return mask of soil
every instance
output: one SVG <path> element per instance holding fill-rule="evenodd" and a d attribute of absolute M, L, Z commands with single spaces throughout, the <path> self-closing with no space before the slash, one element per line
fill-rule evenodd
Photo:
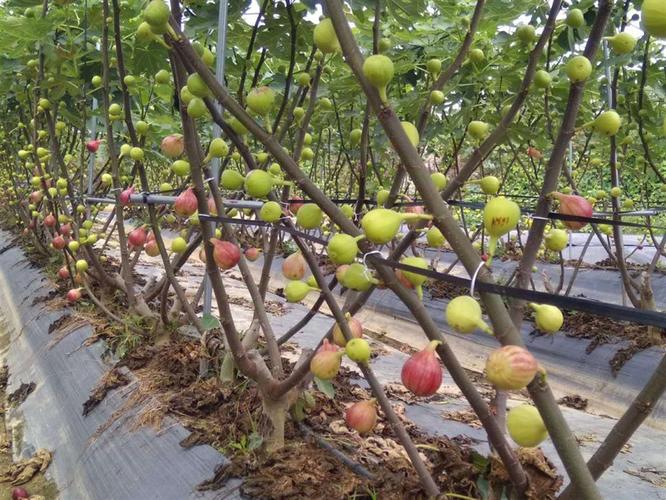
<path fill-rule="evenodd" d="M 7 382 L 9 373 L 7 367 L 2 367 L 0 371 L 0 500 L 10 499 L 13 489 L 18 486 L 26 489 L 33 500 L 55 500 L 58 496 L 57 488 L 54 482 L 46 479 L 44 473 L 50 463 L 52 455 L 50 451 L 41 449 L 36 452 L 34 456 L 24 460 L 14 461 L 12 444 L 21 440 L 13 438 L 13 434 L 20 432 L 20 426 L 16 426 L 12 429 L 7 426 L 6 412 L 10 405 L 20 404 L 31 392 L 23 387 L 12 394 L 20 394 L 19 398 L 10 403 L 9 398 L 6 393 Z"/>
<path fill-rule="evenodd" d="M 371 397 L 366 390 L 354 384 L 356 375 L 343 369 L 334 382 L 335 398 L 331 399 L 317 391 L 311 391 L 298 403 L 286 429 L 286 447 L 270 455 L 263 451 L 261 437 L 267 426 L 256 387 L 240 379 L 231 384 L 215 379 L 199 379 L 199 344 L 191 340 L 181 339 L 157 348 L 150 348 L 150 357 L 144 348 L 129 352 L 121 364 L 133 367 L 138 381 L 127 399 L 128 403 L 97 434 L 103 433 L 112 423 L 132 414 L 125 423 L 130 429 L 145 425 L 161 428 L 168 417 L 176 417 L 191 433 L 181 444 L 184 448 L 208 443 L 232 460 L 229 465 L 214 472 L 210 480 L 200 485 L 201 490 L 221 488 L 229 478 L 242 478 L 241 493 L 254 498 L 426 498 L 403 449 L 380 411 L 378 424 L 371 434 L 363 437 L 347 428 L 343 420 L 344 410 L 351 403 Z M 478 455 L 468 446 L 443 437 L 427 437 L 403 417 L 408 431 L 421 451 L 442 491 L 474 498 L 479 498 L 478 479 L 490 471 L 490 461 Z M 370 478 L 357 474 L 319 444 L 322 439 L 370 474 Z M 557 480 L 550 487 L 543 486 L 534 498 L 553 498 Z M 398 415 L 404 414 L 404 402 L 393 401 Z M 101 384 L 93 391 L 97 395 L 105 393 L 106 384 Z M 491 476 L 503 486 L 509 481 Z M 309 432 L 303 433 L 299 424 L 304 424 Z M 530 465 L 527 470 L 543 475 Z M 553 467 L 549 474 L 558 477 Z"/>

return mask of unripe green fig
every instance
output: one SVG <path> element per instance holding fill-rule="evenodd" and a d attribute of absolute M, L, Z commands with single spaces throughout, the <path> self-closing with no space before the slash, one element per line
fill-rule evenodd
<path fill-rule="evenodd" d="M 314 157 L 315 155 L 313 150 L 309 147 L 304 147 L 301 152 L 301 154 L 300 159 L 304 161 L 311 161 Z"/>
<path fill-rule="evenodd" d="M 605 37 L 604 39 L 608 41 L 614 52 L 621 55 L 628 54 L 632 52 L 637 44 L 637 40 L 634 36 L 627 32 L 621 32 L 611 37 Z"/>
<path fill-rule="evenodd" d="M 483 212 L 484 226 L 490 237 L 488 247 L 488 259 L 487 264 L 490 264 L 495 253 L 498 240 L 501 236 L 507 233 L 517 225 L 521 215 L 520 208 L 516 203 L 502 196 L 491 199 L 486 204 Z"/>
<path fill-rule="evenodd" d="M 485 57 L 484 52 L 480 49 L 478 48 L 474 48 L 469 51 L 468 57 L 471 62 L 475 64 L 479 64 L 485 60 Z"/>
<path fill-rule="evenodd" d="M 545 89 L 550 87 L 552 82 L 552 77 L 547 71 L 543 70 L 538 70 L 535 75 L 534 81 L 535 87 Z"/>
<path fill-rule="evenodd" d="M 663 0 L 644 0 L 641 9 L 641 23 L 644 30 L 651 36 L 662 39 L 666 38 L 666 5 Z"/>
<path fill-rule="evenodd" d="M 568 244 L 568 234 L 565 230 L 559 229 L 553 229 L 544 235 L 544 239 L 545 245 L 547 249 L 552 251 L 559 252 L 566 248 Z"/>
<path fill-rule="evenodd" d="M 194 119 L 202 118 L 207 115 L 208 111 L 205 103 L 202 99 L 197 97 L 193 97 L 187 106 L 187 112 L 190 117 Z"/>
<path fill-rule="evenodd" d="M 469 134 L 476 140 L 483 140 L 488 135 L 489 129 L 489 124 L 482 121 L 474 120 L 469 123 L 468 130 Z"/>
<path fill-rule="evenodd" d="M 353 338 L 346 343 L 345 348 L 345 354 L 353 361 L 360 363 L 366 363 L 370 360 L 371 354 L 371 349 L 368 342 L 362 338 Z"/>
<path fill-rule="evenodd" d="M 435 105 L 439 105 L 443 103 L 445 101 L 445 97 L 444 93 L 438 90 L 434 90 L 430 93 L 429 98 L 429 100 L 431 104 Z"/>
<path fill-rule="evenodd" d="M 320 227 L 323 219 L 323 213 L 320 207 L 313 203 L 303 205 L 299 210 L 298 209 L 296 223 L 304 229 L 314 229 Z"/>
<path fill-rule="evenodd" d="M 258 115 L 264 116 L 268 114 L 273 107 L 275 100 L 275 92 L 270 88 L 266 86 L 260 86 L 252 89 L 248 94 L 246 101 L 249 109 Z"/>
<path fill-rule="evenodd" d="M 622 123 L 621 117 L 619 115 L 615 110 L 609 110 L 600 114 L 593 122 L 593 126 L 596 131 L 607 136 L 612 136 L 616 135 L 620 128 Z"/>
<path fill-rule="evenodd" d="M 492 334 L 491 328 L 483 321 L 481 308 L 477 301 L 472 297 L 468 295 L 463 295 L 452 299 L 447 306 L 446 311 L 446 319 L 449 326 L 459 333 L 470 333 L 477 329 L 479 329 L 487 333 Z"/>
<path fill-rule="evenodd" d="M 524 348 L 516 345 L 507 345 L 493 351 L 489 356 L 486 362 L 486 378 L 499 390 L 519 390 L 525 388 L 534 378 L 539 368 L 538 363 L 532 354 Z"/>
<path fill-rule="evenodd" d="M 389 209 L 381 208 L 375 208 L 364 215 L 361 221 L 361 225 L 368 240 L 376 244 L 385 244 L 392 240 L 397 234 L 403 222 L 424 219 L 431 220 L 432 216 L 426 214 L 410 213 L 399 213 Z"/>
<path fill-rule="evenodd" d="M 426 239 L 429 247 L 435 248 L 439 248 L 443 246 L 446 240 L 441 232 L 437 227 L 433 226 L 427 231 L 426 235 Z"/>
<path fill-rule="evenodd" d="M 284 291 L 287 302 L 294 303 L 302 301 L 311 291 L 319 291 L 319 289 L 311 287 L 306 283 L 302 281 L 298 280 L 289 280 L 287 284 L 284 289 Z"/>
<path fill-rule="evenodd" d="M 391 49 L 392 45 L 391 40 L 388 38 L 382 38 L 379 40 L 378 47 L 379 53 L 383 53 L 386 52 Z"/>
<path fill-rule="evenodd" d="M 414 147 L 418 147 L 420 139 L 418 131 L 416 127 L 413 123 L 406 121 L 402 121 L 401 123 L 404 131 L 407 136 Z"/>
<path fill-rule="evenodd" d="M 194 96 L 190 91 L 187 86 L 183 86 L 181 89 L 180 94 L 180 98 L 183 103 L 187 106 L 191 101 L 194 97 Z"/>
<path fill-rule="evenodd" d="M 339 42 L 332 22 L 328 17 L 320 21 L 313 31 L 313 37 L 315 46 L 324 54 L 332 53 L 338 51 L 340 48 Z"/>
<path fill-rule="evenodd" d="M 499 179 L 496 176 L 488 175 L 479 180 L 478 182 L 484 194 L 489 195 L 496 195 L 498 192 L 501 184 Z"/>
<path fill-rule="evenodd" d="M 388 99 L 386 91 L 389 83 L 392 79 L 394 75 L 394 65 L 389 57 L 379 54 L 368 56 L 363 65 L 363 72 L 366 78 L 377 90 L 383 103 L 388 105 Z"/>
<path fill-rule="evenodd" d="M 231 127 L 234 131 L 237 134 L 241 136 L 248 134 L 248 130 L 236 117 L 232 117 L 228 122 Z"/>
<path fill-rule="evenodd" d="M 175 238 L 172 242 L 171 247 L 171 251 L 174 253 L 180 254 L 184 253 L 187 248 L 187 241 L 183 238 L 179 236 Z"/>
<path fill-rule="evenodd" d="M 311 78 L 309 74 L 306 72 L 301 72 L 296 76 L 296 80 L 299 86 L 304 87 L 306 87 L 310 85 Z"/>
<path fill-rule="evenodd" d="M 300 121 L 303 117 L 305 114 L 305 109 L 301 107 L 296 107 L 293 112 L 294 118 L 298 121 Z"/>
<path fill-rule="evenodd" d="M 442 191 L 446 186 L 448 182 L 447 178 L 443 173 L 439 172 L 435 172 L 430 175 L 431 180 L 435 186 L 437 190 L 438 191 Z"/>
<path fill-rule="evenodd" d="M 221 185 L 223 189 L 233 191 L 237 191 L 242 189 L 244 182 L 244 178 L 238 171 L 228 168 L 222 172 L 220 179 Z"/>
<path fill-rule="evenodd" d="M 72 253 L 76 253 L 79 250 L 80 246 L 79 242 L 75 240 L 73 240 L 68 243 L 68 248 Z"/>
<path fill-rule="evenodd" d="M 123 79 L 123 83 L 129 88 L 135 86 L 137 82 L 136 78 L 132 75 L 126 75 Z"/>
<path fill-rule="evenodd" d="M 532 43 L 536 38 L 536 34 L 535 27 L 528 24 L 524 24 L 519 26 L 516 30 L 516 35 L 521 42 L 525 44 Z"/>
<path fill-rule="evenodd" d="M 130 157 L 135 161 L 143 161 L 144 157 L 145 157 L 143 149 L 142 149 L 138 147 L 132 147 L 130 151 Z"/>
<path fill-rule="evenodd" d="M 427 281 L 428 277 L 414 272 L 413 272 L 400 269 L 402 275 L 412 284 L 416 291 L 419 298 L 422 299 L 423 294 L 422 285 Z M 407 265 L 423 269 L 427 269 L 428 265 L 427 261 L 420 257 L 412 256 L 401 259 L 400 263 Z"/>
<path fill-rule="evenodd" d="M 343 204 L 340 208 L 342 212 L 348 219 L 352 219 L 354 215 L 354 209 L 351 205 L 347 204 Z"/>
<path fill-rule="evenodd" d="M 528 404 L 525 404 L 512 408 L 509 412 L 506 419 L 507 429 L 513 441 L 520 446 L 525 447 L 536 447 L 548 437 L 548 432 L 541 416 L 536 408 Z"/>
<path fill-rule="evenodd" d="M 191 170 L 190 162 L 183 160 L 177 160 L 172 163 L 171 168 L 172 172 L 176 175 L 180 177 L 185 177 L 189 175 Z"/>
<path fill-rule="evenodd" d="M 323 110 L 329 110 L 333 109 L 333 105 L 331 100 L 329 98 L 325 97 L 320 97 L 322 98 L 319 98 L 318 102 L 320 106 Z"/>
<path fill-rule="evenodd" d="M 535 312 L 535 322 L 539 330 L 548 333 L 554 333 L 560 330 L 564 321 L 563 315 L 559 308 L 553 305 L 543 304 L 529 303 L 529 305 Z"/>
<path fill-rule="evenodd" d="M 159 84 L 169 84 L 170 82 L 171 75 L 169 74 L 171 73 L 166 70 L 163 69 L 158 71 L 155 75 L 155 82 Z"/>
<path fill-rule="evenodd" d="M 229 149 L 225 141 L 221 138 L 214 138 L 211 142 L 209 146 L 208 155 L 212 158 L 220 158 L 224 157 L 229 153 Z"/>
<path fill-rule="evenodd" d="M 362 134 L 362 130 L 357 128 L 351 130 L 350 135 L 350 142 L 351 146 L 355 146 L 359 144 L 361 139 Z"/>
<path fill-rule="evenodd" d="M 151 0 L 143 13 L 143 20 L 150 25 L 152 31 L 157 34 L 166 32 L 166 27 L 170 14 L 169 6 L 162 0 Z"/>
<path fill-rule="evenodd" d="M 122 110 L 121 106 L 117 103 L 113 103 L 109 106 L 108 111 L 109 115 L 120 115 L 122 111 Z"/>
<path fill-rule="evenodd" d="M 330 239 L 327 245 L 327 254 L 330 260 L 336 265 L 351 264 L 355 259 L 359 251 L 357 242 L 366 236 L 364 235 L 353 237 L 344 233 L 338 233 Z"/>
<path fill-rule="evenodd" d="M 591 76 L 593 68 L 589 59 L 581 54 L 570 58 L 565 67 L 565 71 L 569 79 L 572 83 L 581 82 L 586 80 Z"/>
<path fill-rule="evenodd" d="M 379 284 L 379 281 L 371 275 L 368 269 L 365 265 L 358 263 L 352 263 L 346 270 L 342 278 L 341 283 L 346 287 L 352 290 L 363 292 L 369 290 L 374 285 Z"/>
<path fill-rule="evenodd" d="M 441 71 L 442 63 L 441 59 L 433 58 L 427 61 L 426 66 L 427 70 L 430 74 L 433 80 L 437 79 Z"/>
<path fill-rule="evenodd" d="M 192 73 L 187 80 L 187 87 L 191 94 L 196 97 L 203 98 L 210 96 L 210 90 L 206 84 L 201 76 L 197 73 Z"/>
<path fill-rule="evenodd" d="M 586 24 L 583 12 L 579 9 L 575 8 L 569 10 L 567 14 L 566 21 L 567 26 L 574 28 L 581 28 Z"/>
<path fill-rule="evenodd" d="M 622 194 L 622 190 L 620 187 L 614 186 L 616 187 L 612 187 L 610 191 L 610 196 L 616 198 L 620 197 Z"/>
<path fill-rule="evenodd" d="M 174 190 L 173 185 L 167 182 L 164 182 L 159 185 L 159 191 L 163 193 L 170 192 Z"/>
<path fill-rule="evenodd" d="M 382 189 L 377 192 L 376 197 L 377 206 L 382 207 L 385 203 L 390 195 L 390 191 L 385 189 Z"/>
<path fill-rule="evenodd" d="M 281 218 L 282 214 L 282 209 L 278 202 L 272 201 L 268 201 L 262 205 L 259 214 L 259 218 L 264 221 L 272 223 L 277 222 Z"/>
<path fill-rule="evenodd" d="M 282 170 L 279 164 L 277 163 L 273 163 L 269 166 L 268 171 L 274 176 L 278 176 L 278 177 L 282 176 Z"/>
<path fill-rule="evenodd" d="M 42 108 L 44 110 L 48 110 L 51 108 L 51 104 L 49 100 L 45 98 L 40 98 L 38 102 L 38 106 Z"/>
<path fill-rule="evenodd" d="M 244 183 L 244 189 L 247 194 L 254 198 L 265 198 L 271 191 L 275 183 L 275 179 L 266 171 L 256 169 L 251 171 L 246 175 Z"/>

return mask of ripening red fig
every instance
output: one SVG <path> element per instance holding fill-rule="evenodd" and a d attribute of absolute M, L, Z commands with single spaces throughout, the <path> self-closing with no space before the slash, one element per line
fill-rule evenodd
<path fill-rule="evenodd" d="M 29 196 L 29 202 L 33 204 L 37 204 L 41 202 L 44 196 L 42 192 L 40 191 L 33 191 Z"/>
<path fill-rule="evenodd" d="M 303 206 L 303 203 L 299 203 L 299 201 L 303 198 L 299 196 L 293 196 L 292 199 L 289 204 L 289 210 L 293 215 L 297 215 L 298 210 Z"/>
<path fill-rule="evenodd" d="M 214 238 L 210 238 L 209 242 L 214 245 L 213 255 L 215 263 L 222 269 L 225 270 L 232 268 L 240 261 L 240 250 L 238 246 L 228 241 Z"/>
<path fill-rule="evenodd" d="M 65 280 L 69 278 L 70 274 L 69 270 L 65 265 L 58 270 L 57 275 L 59 278 Z"/>
<path fill-rule="evenodd" d="M 124 190 L 120 193 L 119 198 L 121 205 L 125 206 L 129 205 L 131 200 L 131 196 L 134 192 L 134 188 L 131 186 Z"/>
<path fill-rule="evenodd" d="M 142 248 L 146 241 L 146 231 L 143 226 L 139 226 L 133 230 L 129 233 L 127 238 L 128 240 L 128 244 L 133 247 Z"/>
<path fill-rule="evenodd" d="M 64 224 L 60 226 L 60 234 L 64 236 L 69 236 L 71 233 L 71 228 L 70 224 Z"/>
<path fill-rule="evenodd" d="M 65 247 L 67 242 L 66 241 L 62 235 L 58 235 L 53 238 L 51 243 L 52 243 L 53 248 L 57 250 L 61 250 Z"/>
<path fill-rule="evenodd" d="M 583 217 L 592 217 L 593 213 L 593 208 L 589 201 L 582 197 L 577 195 L 569 195 L 558 192 L 554 192 L 549 195 L 555 198 L 560 202 L 559 214 Z M 587 225 L 587 222 L 571 221 L 565 221 L 562 222 L 568 229 L 577 230 Z"/>
<path fill-rule="evenodd" d="M 335 352 L 339 351 L 338 347 L 334 344 L 331 344 L 328 339 L 324 338 L 322 344 L 317 351 L 318 353 L 321 352 L 328 351 Z"/>
<path fill-rule="evenodd" d="M 401 379 L 404 386 L 417 396 L 429 396 L 436 393 L 442 382 L 443 372 L 441 365 L 435 354 L 435 350 L 441 341 L 431 341 L 423 350 L 413 355 L 404 363 L 401 373 Z"/>
<path fill-rule="evenodd" d="M 101 139 L 97 139 L 93 140 L 90 140 L 86 142 L 86 149 L 91 153 L 96 153 L 98 150 L 99 146 L 102 141 Z"/>
<path fill-rule="evenodd" d="M 194 214 L 197 210 L 198 205 L 197 200 L 192 187 L 190 187 L 177 196 L 174 203 L 174 211 L 179 215 L 184 217 L 188 217 Z"/>
<path fill-rule="evenodd" d="M 214 216 L 217 216 L 218 214 L 217 206 L 213 197 L 209 197 L 207 203 L 209 215 L 210 214 Z"/>
<path fill-rule="evenodd" d="M 348 326 L 354 338 L 363 338 L 363 327 L 360 321 L 352 316 L 348 313 L 346 313 L 345 316 L 346 317 Z M 332 333 L 333 340 L 335 344 L 341 347 L 346 347 L 347 342 L 340 327 L 337 322 Z"/>
<path fill-rule="evenodd" d="M 172 159 L 178 158 L 183 154 L 184 150 L 184 140 L 182 134 L 172 134 L 163 138 L 160 147 L 164 155 Z"/>
<path fill-rule="evenodd" d="M 310 371 L 318 378 L 324 380 L 330 380 L 336 376 L 340 368 L 343 351 L 337 351 L 327 350 L 318 352 L 312 359 L 310 365 Z"/>
<path fill-rule="evenodd" d="M 67 301 L 71 303 L 74 303 L 80 300 L 81 296 L 82 296 L 80 287 L 75 289 L 72 289 L 67 292 L 66 297 Z"/>
<path fill-rule="evenodd" d="M 528 147 L 527 152 L 528 156 L 529 156 L 534 159 L 540 159 L 544 156 L 543 155 L 540 150 L 537 149 L 533 147 Z"/>
<path fill-rule="evenodd" d="M 244 254 L 247 260 L 251 262 L 252 262 L 256 261 L 259 257 L 261 253 L 261 250 L 255 247 L 250 247 L 245 250 Z"/>
<path fill-rule="evenodd" d="M 151 239 L 147 240 L 144 246 L 144 250 L 148 256 L 155 257 L 159 255 L 160 253 L 159 248 L 155 239 Z"/>
<path fill-rule="evenodd" d="M 520 346 L 508 345 L 493 351 L 489 356 L 486 363 L 486 377 L 497 389 L 504 390 L 518 390 L 524 388 L 531 382 L 539 368 L 538 362 L 530 352 Z"/>
<path fill-rule="evenodd" d="M 375 427 L 377 420 L 376 399 L 370 399 L 370 400 L 358 402 L 347 408 L 345 412 L 345 421 L 348 426 L 361 434 L 369 433 Z"/>
<path fill-rule="evenodd" d="M 54 215 L 50 212 L 44 219 L 44 225 L 47 227 L 54 227 L 56 223 L 56 219 Z"/>
<path fill-rule="evenodd" d="M 14 487 L 11 492 L 11 496 L 12 500 L 30 499 L 30 495 L 26 489 L 22 487 Z"/>
<path fill-rule="evenodd" d="M 296 252 L 287 257 L 283 262 L 282 269 L 283 274 L 287 279 L 294 280 L 301 280 L 304 276 L 307 268 L 307 264 L 304 258 L 300 252 Z"/>

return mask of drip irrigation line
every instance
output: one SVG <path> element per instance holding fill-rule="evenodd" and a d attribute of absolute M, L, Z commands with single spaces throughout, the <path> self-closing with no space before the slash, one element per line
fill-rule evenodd
<path fill-rule="evenodd" d="M 484 282 L 478 282 L 474 284 L 476 290 L 531 302 L 554 305 L 563 309 L 579 311 L 607 317 L 613 319 L 660 327 L 666 329 L 666 314 L 655 311 L 647 311 L 585 298 L 569 297 L 531 290 Z M 400 262 L 382 257 L 378 253 L 372 252 L 364 255 L 364 260 L 376 264 L 402 270 L 461 287 L 470 289 L 471 283 L 470 279 L 443 273 L 434 270 L 421 268 L 404 264 Z M 273 223 L 263 221 L 206 215 L 202 214 L 199 220 L 251 226 L 274 227 Z M 286 226 L 281 226 L 280 230 L 321 245 L 326 245 L 329 240 Z"/>

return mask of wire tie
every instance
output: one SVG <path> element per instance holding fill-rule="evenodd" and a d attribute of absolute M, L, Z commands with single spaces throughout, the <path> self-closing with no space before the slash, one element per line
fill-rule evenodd
<path fill-rule="evenodd" d="M 480 270 L 485 264 L 485 262 L 481 261 L 473 274 L 473 275 L 471 279 L 470 290 L 470 296 L 474 296 L 475 287 L 478 274 Z"/>
<path fill-rule="evenodd" d="M 366 260 L 369 255 L 376 254 L 380 255 L 380 257 L 382 256 L 381 252 L 378 250 L 374 250 L 364 254 L 363 257 L 362 261 L 364 266 L 366 266 Z"/>

